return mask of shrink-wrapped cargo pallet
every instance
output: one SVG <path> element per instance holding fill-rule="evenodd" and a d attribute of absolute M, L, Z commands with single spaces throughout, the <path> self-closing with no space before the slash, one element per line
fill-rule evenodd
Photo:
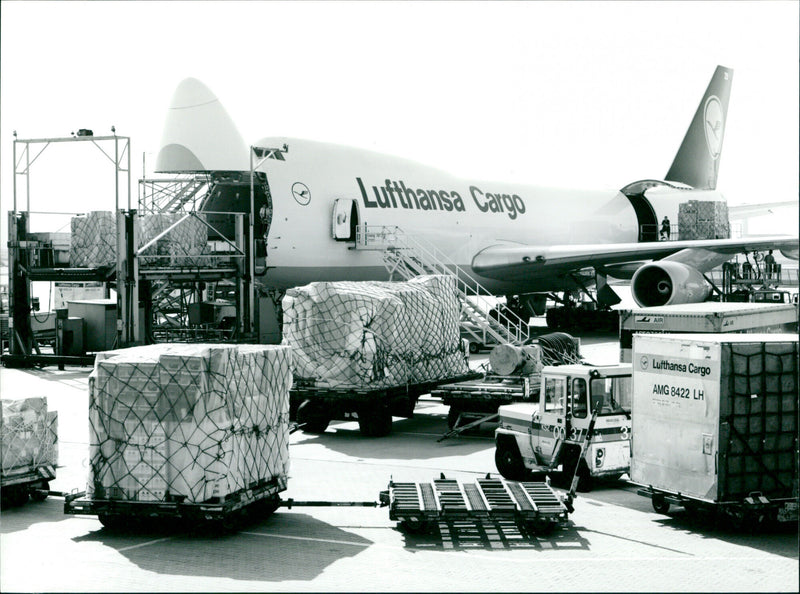
<path fill-rule="evenodd" d="M 444 276 L 421 276 L 406 282 L 318 282 L 288 290 L 283 302 L 284 342 L 292 347 L 294 371 L 298 377 L 315 379 L 317 385 L 366 387 L 378 387 L 435 380 L 463 374 L 469 371 L 461 350 L 459 330 L 460 305 L 454 279 Z"/>
<path fill-rule="evenodd" d="M 96 267 L 116 264 L 116 221 L 113 213 L 109 211 L 93 211 L 84 216 L 72 217 L 71 224 L 70 264 L 73 267 Z M 163 266 L 211 266 L 211 258 L 206 256 L 211 252 L 208 248 L 208 233 L 206 225 L 196 217 L 189 217 L 182 221 L 154 244 L 146 249 L 140 259 L 140 265 Z M 143 246 L 186 216 L 186 213 L 160 213 L 138 217 L 135 221 L 138 231 L 138 247 Z"/>
<path fill-rule="evenodd" d="M 133 501 L 221 502 L 229 495 L 287 475 L 289 463 L 289 390 L 291 386 L 291 352 L 288 347 L 272 345 L 189 345 L 173 344 L 138 347 L 99 354 L 90 382 L 90 472 L 87 484 L 87 495 L 99 499 L 117 499 Z"/>
<path fill-rule="evenodd" d="M 57 427 L 57 411 L 47 411 L 47 398 L 35 397 L 15 400 L 2 400 L 2 419 L 0 423 L 0 473 L 3 477 L 25 471 L 31 471 L 46 465 L 54 467 L 58 464 Z"/>

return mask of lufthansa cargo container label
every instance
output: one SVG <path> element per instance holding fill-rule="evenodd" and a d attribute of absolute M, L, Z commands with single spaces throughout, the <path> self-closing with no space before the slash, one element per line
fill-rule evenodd
<path fill-rule="evenodd" d="M 704 357 L 683 357 L 670 354 L 646 352 L 638 352 L 634 363 L 639 373 L 639 381 L 636 388 L 637 395 L 641 400 L 646 401 L 654 408 L 681 410 L 691 415 L 705 416 L 708 411 L 707 400 L 710 396 L 716 401 L 716 395 L 713 391 L 717 389 L 720 375 L 720 363 L 718 358 Z"/>

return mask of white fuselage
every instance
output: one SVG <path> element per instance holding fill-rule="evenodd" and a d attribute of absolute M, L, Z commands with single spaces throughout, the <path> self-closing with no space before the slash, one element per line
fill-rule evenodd
<path fill-rule="evenodd" d="M 629 199 L 619 191 L 572 190 L 460 179 L 447 173 L 410 161 L 364 150 L 299 139 L 265 138 L 255 144 L 262 147 L 288 147 L 283 160 L 265 159 L 256 170 L 266 173 L 273 204 L 273 217 L 268 239 L 265 285 L 282 288 L 314 281 L 384 279 L 388 277 L 379 252 L 354 250 L 352 241 L 338 241 L 332 237 L 333 205 L 336 199 L 354 200 L 359 223 L 371 226 L 398 226 L 409 235 L 436 246 L 467 271 L 477 252 L 493 245 L 532 245 L 602 244 L 638 241 L 638 221 Z M 553 279 L 533 279 L 509 283 L 480 277 L 481 283 L 497 292 L 516 293 L 554 290 Z"/>

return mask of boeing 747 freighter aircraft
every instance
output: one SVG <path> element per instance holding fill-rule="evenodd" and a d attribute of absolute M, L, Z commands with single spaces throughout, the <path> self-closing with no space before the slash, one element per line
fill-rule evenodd
<path fill-rule="evenodd" d="M 271 222 L 259 221 L 258 235 L 266 237 L 266 271 L 260 280 L 267 286 L 280 289 L 313 281 L 388 279 L 380 253 L 353 249 L 357 228 L 396 225 L 409 235 L 433 244 L 497 295 L 513 296 L 523 317 L 544 312 L 547 295 L 586 289 L 596 283 L 600 304 L 609 305 L 619 300 L 606 283 L 606 277 L 631 280 L 632 297 L 642 306 L 704 301 L 712 290 L 704 274 L 739 253 L 775 249 L 792 259 L 798 259 L 798 237 L 790 236 L 672 241 L 659 241 L 659 227 L 665 215 L 676 224 L 680 204 L 692 200 L 725 202 L 716 188 L 733 70 L 717 67 L 665 179 L 635 181 L 618 190 L 596 191 L 559 189 L 459 178 L 415 162 L 355 148 L 284 137 L 265 137 L 252 144 L 255 161 L 255 213 L 262 212 L 265 205 L 272 209 Z M 208 172 L 212 186 L 201 207 L 206 211 L 250 212 L 250 150 L 216 96 L 197 79 L 186 79 L 177 87 L 168 114 L 155 169 L 173 173 Z"/>

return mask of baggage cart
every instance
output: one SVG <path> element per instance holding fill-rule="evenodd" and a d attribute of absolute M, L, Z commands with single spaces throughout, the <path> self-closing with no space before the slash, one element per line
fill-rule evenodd
<path fill-rule="evenodd" d="M 391 431 L 392 416 L 411 418 L 417 401 L 421 395 L 431 393 L 433 389 L 443 384 L 471 380 L 481 377 L 480 372 L 469 372 L 464 375 L 421 382 L 382 387 L 334 387 L 318 385 L 314 380 L 297 378 L 290 392 L 290 411 L 304 431 L 314 433 L 323 433 L 331 420 L 343 420 L 357 418 L 362 435 L 377 437 L 388 435 Z"/>

